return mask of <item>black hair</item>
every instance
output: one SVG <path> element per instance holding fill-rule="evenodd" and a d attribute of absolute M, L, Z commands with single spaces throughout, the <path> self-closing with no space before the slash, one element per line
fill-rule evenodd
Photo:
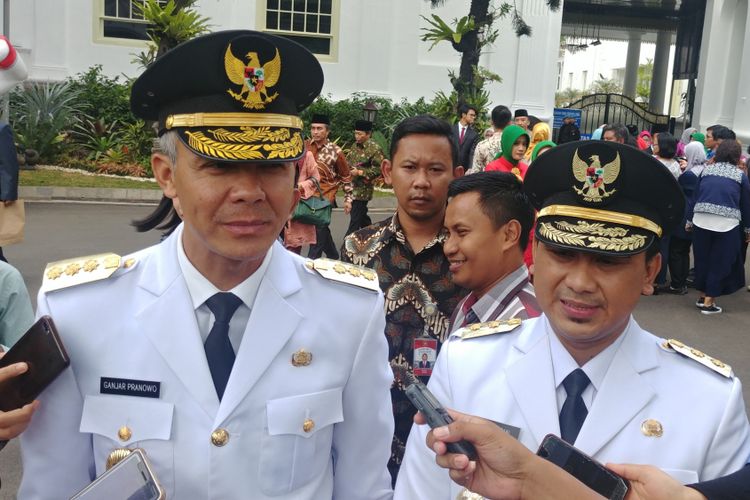
<path fill-rule="evenodd" d="M 674 136 L 667 132 L 659 132 L 657 141 L 658 147 L 658 151 L 657 155 L 662 158 L 668 159 L 672 159 L 676 156 L 678 140 Z"/>
<path fill-rule="evenodd" d="M 646 262 L 650 261 L 654 257 L 661 252 L 661 238 L 657 236 L 647 248 L 646 247 L 645 254 Z M 662 266 L 666 266 L 668 264 L 662 261 Z"/>
<path fill-rule="evenodd" d="M 459 105 L 458 110 L 458 117 L 460 118 L 470 110 L 474 110 L 475 113 L 479 113 L 476 107 L 472 105 L 464 103 L 463 103 Z"/>
<path fill-rule="evenodd" d="M 726 140 L 736 140 L 736 135 L 734 131 L 727 127 L 722 125 L 716 125 L 711 128 L 713 139 L 718 141 L 719 140 L 723 141 Z"/>
<path fill-rule="evenodd" d="M 475 192 L 479 194 L 480 199 L 479 203 L 482 211 L 491 221 L 495 230 L 513 220 L 517 220 L 521 226 L 521 231 L 519 237 L 519 245 L 522 251 L 526 249 L 528 238 L 534 219 L 534 210 L 523 190 L 521 182 L 513 173 L 493 171 L 485 171 L 465 176 L 454 179 L 450 184 L 448 190 L 449 199 L 460 194 Z"/>
<path fill-rule="evenodd" d="M 630 135 L 626 127 L 621 124 L 612 124 L 604 127 L 602 134 L 602 138 L 607 131 L 613 131 L 617 139 L 627 142 Z"/>
<path fill-rule="evenodd" d="M 451 153 L 452 167 L 455 168 L 458 164 L 458 147 L 456 142 L 453 137 L 451 126 L 446 122 L 431 115 L 427 114 L 423 114 L 407 118 L 401 121 L 395 128 L 392 135 L 389 153 L 391 160 L 393 160 L 397 151 L 400 140 L 409 135 L 420 134 L 432 135 L 444 137 L 450 145 Z"/>
<path fill-rule="evenodd" d="M 739 165 L 741 154 L 742 153 L 740 144 L 735 140 L 724 140 L 719 144 L 714 157 L 716 162 L 726 162 L 735 165 Z"/>
<path fill-rule="evenodd" d="M 630 135 L 637 137 L 638 133 L 638 128 L 633 124 L 629 124 L 625 126 Z"/>
<path fill-rule="evenodd" d="M 495 128 L 499 129 L 503 129 L 508 126 L 512 118 L 512 114 L 510 110 L 507 106 L 502 105 L 498 105 L 492 109 L 491 114 L 491 121 Z"/>

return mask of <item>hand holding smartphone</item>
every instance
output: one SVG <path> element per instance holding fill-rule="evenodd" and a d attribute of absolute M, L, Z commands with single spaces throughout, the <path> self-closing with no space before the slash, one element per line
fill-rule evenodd
<path fill-rule="evenodd" d="M 0 381 L 0 410 L 7 412 L 20 408 L 31 402 L 69 365 L 70 361 L 50 316 L 44 316 L 38 319 L 34 324 L 0 360 L 0 368 L 24 361 L 28 367 L 27 371 L 17 376 Z"/>

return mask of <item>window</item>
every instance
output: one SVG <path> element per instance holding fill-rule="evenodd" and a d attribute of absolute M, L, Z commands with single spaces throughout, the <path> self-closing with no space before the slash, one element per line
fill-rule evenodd
<path fill-rule="evenodd" d="M 146 31 L 148 24 L 139 13 L 140 11 L 138 7 L 143 5 L 144 0 L 102 0 L 103 4 L 103 10 L 100 19 L 100 35 L 107 38 L 138 40 L 148 40 Z M 165 5 L 168 0 L 158 0 L 160 4 Z"/>
<path fill-rule="evenodd" d="M 265 0 L 265 7 L 261 13 L 259 22 L 265 31 L 286 37 L 301 44 L 315 54 L 322 56 L 335 56 L 336 50 L 336 39 L 335 35 L 338 30 L 338 20 L 339 0 Z"/>

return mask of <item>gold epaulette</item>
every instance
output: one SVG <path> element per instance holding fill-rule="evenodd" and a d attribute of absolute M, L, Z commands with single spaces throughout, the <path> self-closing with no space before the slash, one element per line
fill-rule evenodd
<path fill-rule="evenodd" d="M 661 347 L 666 350 L 677 352 L 683 356 L 693 360 L 728 378 L 732 376 L 732 367 L 719 360 L 708 355 L 697 349 L 690 347 L 679 341 L 674 339 L 669 339 L 661 342 Z"/>
<path fill-rule="evenodd" d="M 110 277 L 120 268 L 129 269 L 134 267 L 137 259 L 131 258 L 123 260 L 120 256 L 113 253 L 104 253 L 59 261 L 47 264 L 44 273 L 42 289 L 48 292 L 105 279 Z"/>
<path fill-rule="evenodd" d="M 330 280 L 348 284 L 374 291 L 378 291 L 380 289 L 377 275 L 375 271 L 369 268 L 325 258 L 320 258 L 313 260 L 308 260 L 304 263 L 307 269 L 315 272 L 324 278 Z"/>
<path fill-rule="evenodd" d="M 510 332 L 521 326 L 522 321 L 519 317 L 506 320 L 496 320 L 483 323 L 476 323 L 468 325 L 456 331 L 454 335 L 458 336 L 463 340 L 475 338 L 502 333 Z"/>

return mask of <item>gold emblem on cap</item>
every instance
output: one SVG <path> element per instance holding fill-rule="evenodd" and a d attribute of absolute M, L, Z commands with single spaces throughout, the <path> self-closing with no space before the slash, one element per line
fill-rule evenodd
<path fill-rule="evenodd" d="M 243 104 L 246 109 L 260 110 L 264 109 L 266 105 L 272 102 L 278 97 L 278 93 L 269 94 L 269 89 L 277 84 L 281 71 L 281 59 L 277 48 L 274 59 L 261 65 L 257 52 L 249 52 L 243 56 L 246 62 L 232 54 L 231 44 L 229 44 L 224 56 L 224 64 L 227 77 L 234 84 L 240 86 L 240 92 L 236 93 L 230 89 L 227 90 L 228 94 Z"/>
<path fill-rule="evenodd" d="M 219 447 L 226 445 L 229 440 L 229 435 L 228 431 L 222 428 L 219 428 L 212 432 L 211 437 L 211 441 L 214 446 Z"/>
<path fill-rule="evenodd" d="M 576 193 L 582 197 L 585 202 L 600 202 L 615 193 L 616 189 L 607 190 L 607 184 L 610 184 L 616 180 L 620 171 L 620 159 L 619 152 L 613 161 L 602 166 L 598 155 L 589 156 L 590 164 L 579 157 L 577 148 L 572 161 L 572 169 L 576 180 L 584 184 L 580 187 L 572 186 Z"/>
<path fill-rule="evenodd" d="M 641 425 L 641 431 L 645 436 L 650 437 L 661 437 L 663 434 L 663 428 L 662 424 L 658 421 L 654 419 L 648 419 L 643 421 Z"/>
<path fill-rule="evenodd" d="M 130 454 L 132 451 L 131 449 L 123 448 L 117 448 L 112 451 L 108 456 L 105 465 L 106 470 L 108 470 Z"/>
<path fill-rule="evenodd" d="M 314 429 L 315 425 L 314 421 L 312 419 L 308 418 L 306 419 L 305 419 L 303 423 L 302 428 L 305 433 L 309 433 L 310 432 Z"/>
<path fill-rule="evenodd" d="M 126 441 L 130 440 L 132 436 L 132 432 L 130 428 L 127 426 L 123 426 L 119 428 L 118 433 L 118 438 L 122 441 Z"/>
<path fill-rule="evenodd" d="M 296 367 L 304 366 L 308 366 L 311 362 L 312 358 L 312 353 L 311 353 L 303 348 L 295 352 L 292 356 L 292 365 Z"/>

